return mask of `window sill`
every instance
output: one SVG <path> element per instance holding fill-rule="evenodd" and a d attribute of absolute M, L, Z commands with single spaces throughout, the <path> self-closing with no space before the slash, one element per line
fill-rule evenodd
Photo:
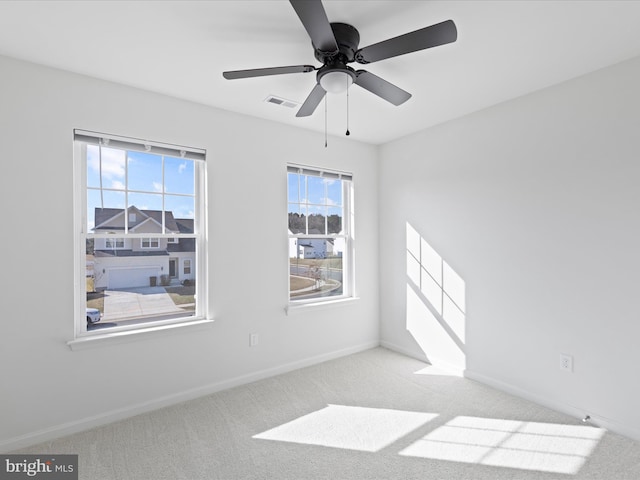
<path fill-rule="evenodd" d="M 349 297 L 333 300 L 328 300 L 296 304 L 290 304 L 285 307 L 285 311 L 287 315 L 297 314 L 313 310 L 320 310 L 348 305 L 359 301 L 359 297 Z"/>
<path fill-rule="evenodd" d="M 67 345 L 74 351 L 103 346 L 130 342 L 145 338 L 159 337 L 175 331 L 183 331 L 187 330 L 191 331 L 209 328 L 215 321 L 211 319 L 200 319 L 187 322 L 177 323 L 133 330 L 121 331 L 81 337 L 67 342 Z"/>

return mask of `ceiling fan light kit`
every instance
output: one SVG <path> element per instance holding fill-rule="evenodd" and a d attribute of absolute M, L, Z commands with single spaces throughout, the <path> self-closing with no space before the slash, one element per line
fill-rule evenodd
<path fill-rule="evenodd" d="M 296 114 L 298 118 L 312 115 L 327 93 L 343 93 L 354 84 L 397 106 L 411 98 L 411 94 L 389 82 L 365 70 L 355 70 L 347 64 L 354 62 L 366 64 L 454 42 L 457 38 L 457 30 L 453 21 L 449 20 L 399 36 L 359 49 L 360 36 L 358 30 L 351 25 L 343 23 L 330 23 L 320 0 L 289 0 L 311 39 L 315 58 L 324 65 L 318 68 L 311 65 L 286 66 L 223 72 L 224 78 L 232 80 L 243 78 L 294 73 L 307 73 L 317 70 L 315 86 Z"/>

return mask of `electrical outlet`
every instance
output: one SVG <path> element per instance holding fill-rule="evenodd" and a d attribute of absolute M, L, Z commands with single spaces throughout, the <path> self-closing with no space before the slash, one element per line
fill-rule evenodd
<path fill-rule="evenodd" d="M 573 357 L 570 355 L 560 353 L 560 369 L 568 372 L 571 373 L 573 372 Z"/>
<path fill-rule="evenodd" d="M 258 335 L 257 333 L 253 333 L 251 334 L 250 335 L 250 342 L 249 346 L 253 347 L 254 346 L 258 345 Z"/>

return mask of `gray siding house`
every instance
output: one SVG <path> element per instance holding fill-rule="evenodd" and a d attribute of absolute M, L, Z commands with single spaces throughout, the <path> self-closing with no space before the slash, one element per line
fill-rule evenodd
<path fill-rule="evenodd" d="M 129 233 L 146 234 L 150 235 L 139 238 L 129 238 L 118 236 L 118 232 L 124 232 L 125 224 L 125 210 L 112 208 L 96 208 L 94 233 L 111 233 L 114 238 L 96 238 L 93 247 L 93 266 L 94 286 L 95 290 L 142 287 L 161 282 L 161 277 L 174 284 L 195 279 L 195 238 L 158 238 L 162 231 L 162 210 L 142 210 L 132 206 L 127 209 Z M 193 219 L 175 219 L 171 211 L 165 211 L 165 225 L 167 233 L 193 233 Z"/>

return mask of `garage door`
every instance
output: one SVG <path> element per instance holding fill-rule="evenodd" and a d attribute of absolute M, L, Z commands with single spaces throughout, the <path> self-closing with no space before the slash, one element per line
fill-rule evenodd
<path fill-rule="evenodd" d="M 150 277 L 158 275 L 158 268 L 141 268 L 119 269 L 109 269 L 109 289 L 129 288 L 150 286 Z"/>

